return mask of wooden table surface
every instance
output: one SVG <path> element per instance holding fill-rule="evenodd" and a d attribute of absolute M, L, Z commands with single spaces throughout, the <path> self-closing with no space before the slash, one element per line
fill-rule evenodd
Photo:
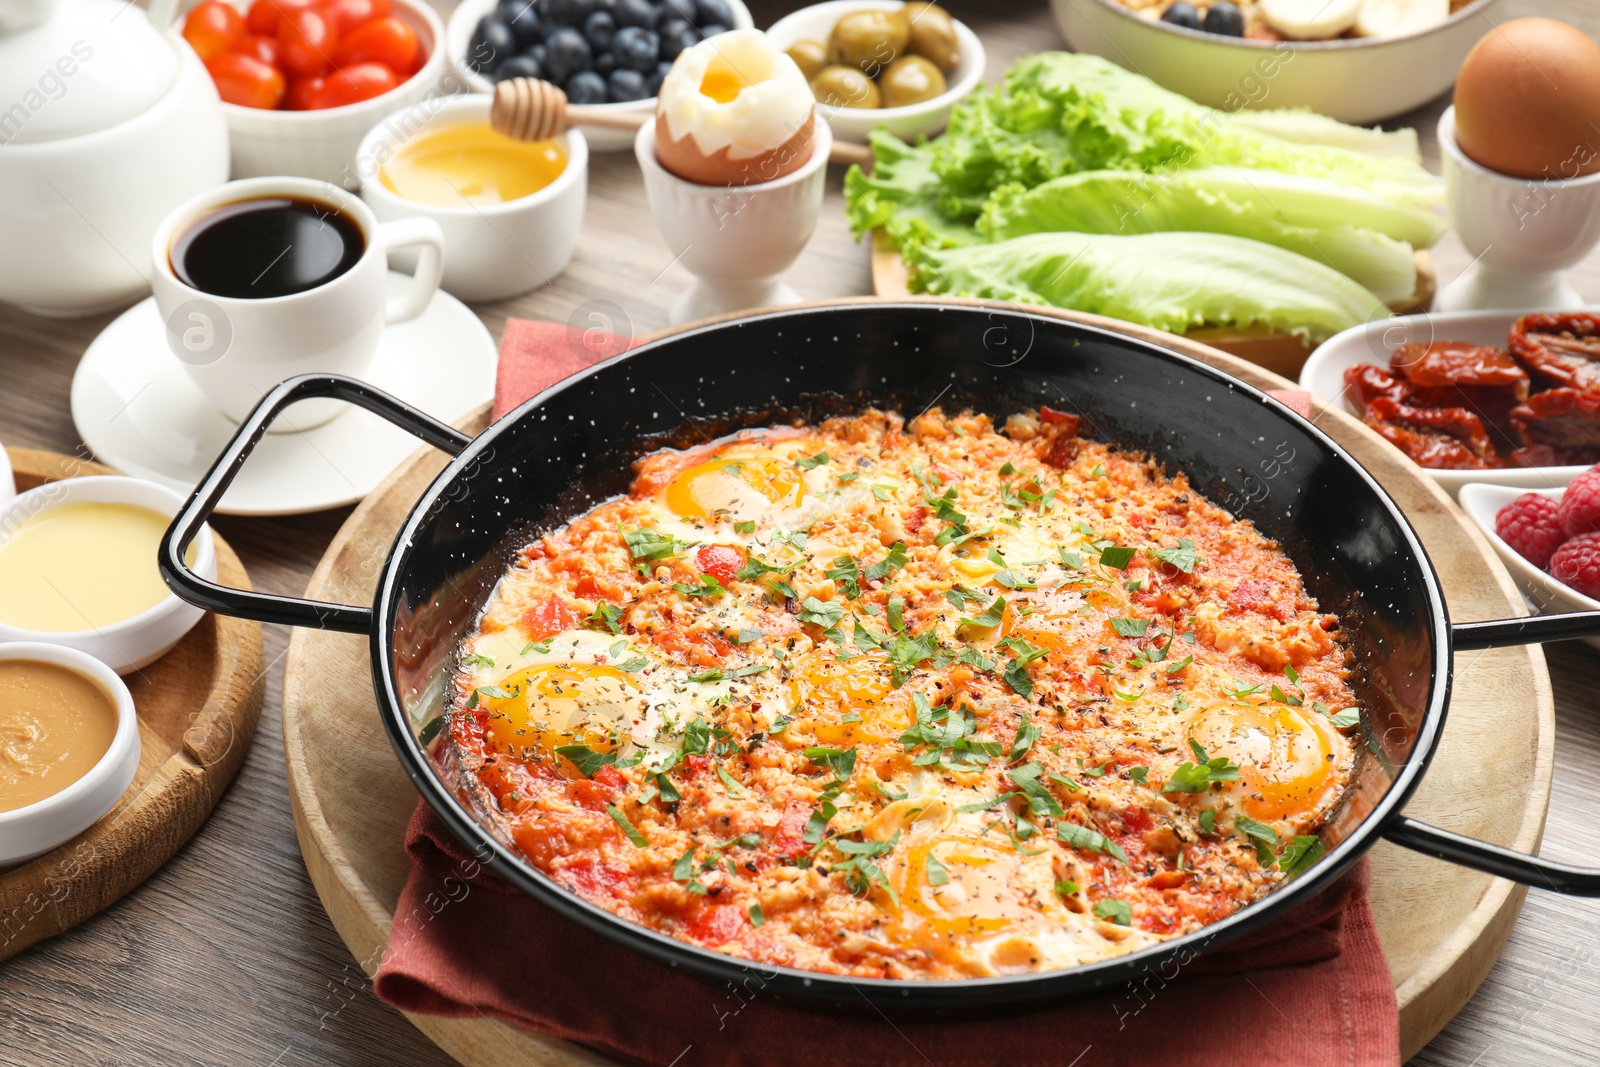
<path fill-rule="evenodd" d="M 162 871 L 118 904 L 77 929 L 0 964 L 0 1063 L 26 1065 L 111 1063 L 304 1065 L 451 1062 L 395 1012 L 377 1001 L 320 907 L 296 846 L 285 789 L 279 706 L 286 630 L 267 626 L 267 710 L 244 768 L 208 823 Z M 1413 1063 L 1433 1065 L 1593 1064 L 1600 1033 L 1600 904 L 1534 890 L 1497 966 L 1470 1004 Z M 656 235 L 631 153 L 592 157 L 584 242 L 567 273 L 539 292 L 477 309 L 497 338 L 510 314 L 643 333 L 666 326 L 668 306 L 689 280 Z M 84 348 L 112 317 L 51 321 L 0 306 L 0 442 L 71 452 L 81 448 L 66 400 L 73 369 Z M 1568 862 L 1596 862 L 1600 846 L 1600 656 L 1580 644 L 1549 648 L 1558 719 L 1555 784 L 1544 854 Z M 297 595 L 347 510 L 283 519 L 221 519 L 216 524 L 240 554 L 259 589 Z M 848 239 L 834 167 L 822 223 L 787 279 L 807 298 L 868 293 L 866 252 Z M 950 0 L 949 7 L 985 39 L 992 82 L 1015 56 L 1063 44 L 1042 0 Z M 1563 18 L 1600 37 L 1600 5 L 1591 0 L 1502 0 L 1495 20 L 1536 13 Z M 1468 259 L 1452 234 L 1435 252 L 1442 284 L 1462 270 Z M 1403 120 L 1421 130 L 1430 166 L 1438 168 L 1432 133 L 1443 100 Z M 1574 282 L 1587 298 L 1600 300 L 1599 254 L 1580 267 Z M 794 5 L 754 1 L 757 25 L 765 26 Z"/>

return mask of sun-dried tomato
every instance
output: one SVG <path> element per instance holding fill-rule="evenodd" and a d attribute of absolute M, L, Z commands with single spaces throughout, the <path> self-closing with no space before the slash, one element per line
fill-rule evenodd
<path fill-rule="evenodd" d="M 1481 420 L 1476 414 L 1461 408 L 1436 408 L 1414 407 L 1380 397 L 1368 404 L 1365 422 L 1420 465 L 1437 469 L 1483 469 L 1504 466 Z"/>
<path fill-rule="evenodd" d="M 1572 388 L 1559 388 L 1536 393 L 1511 411 L 1512 424 L 1531 446 L 1545 445 L 1557 451 L 1600 449 L 1600 393 L 1587 392 Z"/>
<path fill-rule="evenodd" d="M 1600 392 L 1600 316 L 1584 313 L 1543 313 L 1523 316 L 1512 325 L 1509 338 L 1511 351 L 1538 380 L 1553 387 L 1567 387 L 1589 392 Z"/>

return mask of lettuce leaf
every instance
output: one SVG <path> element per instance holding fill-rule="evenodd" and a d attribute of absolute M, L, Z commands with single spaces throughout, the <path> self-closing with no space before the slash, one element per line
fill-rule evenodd
<path fill-rule="evenodd" d="M 913 290 L 1054 306 L 1107 316 L 1178 333 L 1203 326 L 1259 327 L 1317 342 L 1354 325 L 1388 315 L 1388 309 L 1375 295 L 1337 271 L 1305 257 L 1268 244 L 1222 234 L 1171 232 L 1127 236 L 1053 232 L 943 250 L 912 248 L 907 252 Z"/>
<path fill-rule="evenodd" d="M 1412 297 L 1417 281 L 1412 239 L 1431 244 L 1433 214 L 1393 206 L 1362 191 L 1327 181 L 1237 168 L 1201 168 L 1164 175 L 1119 171 L 1092 171 L 1057 178 L 1028 190 L 1017 183 L 995 190 L 978 221 L 977 230 L 986 240 L 997 241 L 1039 232 L 1062 231 L 1124 235 L 1173 231 L 1212 232 L 1259 240 L 1319 261 L 1348 276 L 1388 303 Z"/>

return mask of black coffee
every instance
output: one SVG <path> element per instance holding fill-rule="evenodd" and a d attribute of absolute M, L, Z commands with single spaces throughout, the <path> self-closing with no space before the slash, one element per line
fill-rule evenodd
<path fill-rule="evenodd" d="M 309 290 L 337 278 L 354 266 L 364 252 L 364 237 L 358 225 L 331 205 L 310 199 L 267 197 L 224 205 L 196 222 L 172 244 L 170 264 L 177 277 L 192 288 L 217 296 L 248 299 L 285 296 Z"/>

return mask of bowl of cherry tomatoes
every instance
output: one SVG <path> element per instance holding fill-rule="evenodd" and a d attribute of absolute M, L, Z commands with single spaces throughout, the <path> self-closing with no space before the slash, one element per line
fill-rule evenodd
<path fill-rule="evenodd" d="M 332 182 L 353 191 L 360 185 L 353 158 L 363 136 L 385 115 L 439 93 L 447 63 L 442 22 L 425 0 L 204 0 L 186 14 L 181 33 L 201 58 L 218 89 L 229 130 L 232 178 L 288 174 Z"/>

